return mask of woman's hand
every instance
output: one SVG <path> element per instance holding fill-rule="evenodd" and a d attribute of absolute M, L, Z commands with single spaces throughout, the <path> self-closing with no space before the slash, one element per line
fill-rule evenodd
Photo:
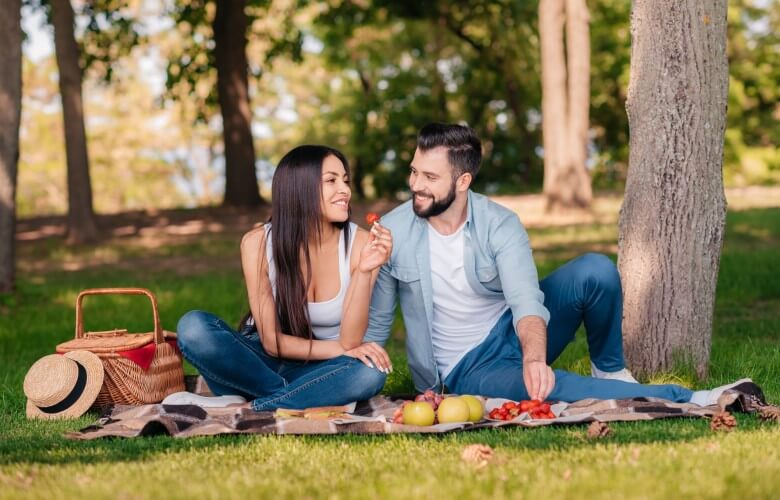
<path fill-rule="evenodd" d="M 358 359 L 371 368 L 375 368 L 388 375 L 392 370 L 392 364 L 388 355 L 384 348 L 373 342 L 361 344 L 361 345 L 353 349 L 344 352 L 344 355 Z"/>
<path fill-rule="evenodd" d="M 370 272 L 375 270 L 388 261 L 392 251 L 392 235 L 390 231 L 377 222 L 372 225 L 369 234 L 369 239 L 361 251 L 358 266 L 359 272 Z"/>

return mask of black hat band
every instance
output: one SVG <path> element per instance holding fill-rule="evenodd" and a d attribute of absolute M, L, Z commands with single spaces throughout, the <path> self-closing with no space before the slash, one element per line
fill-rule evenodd
<path fill-rule="evenodd" d="M 71 392 L 62 400 L 58 403 L 54 405 L 46 407 L 38 407 L 41 412 L 48 414 L 54 414 L 62 412 L 66 410 L 76 403 L 83 393 L 86 386 L 87 378 L 87 372 L 83 365 L 74 359 L 70 358 L 72 360 L 76 363 L 78 370 L 77 380 Z"/>

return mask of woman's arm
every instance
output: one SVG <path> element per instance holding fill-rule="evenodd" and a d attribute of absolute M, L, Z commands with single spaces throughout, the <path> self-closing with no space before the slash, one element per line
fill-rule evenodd
<path fill-rule="evenodd" d="M 263 226 L 252 230 L 245 234 L 241 242 L 241 259 L 251 313 L 256 323 L 263 348 L 271 356 L 281 356 L 291 359 L 307 359 L 318 360 L 331 359 L 346 352 L 339 341 L 310 340 L 277 331 L 275 304 L 268 272 L 268 262 L 266 256 L 266 234 Z"/>
<path fill-rule="evenodd" d="M 392 236 L 389 230 L 377 223 L 373 225 L 370 233 L 360 229 L 356 235 L 352 253 L 350 282 L 345 296 L 339 340 L 343 348 L 347 350 L 355 348 L 361 345 L 368 325 L 368 314 L 372 291 L 380 267 L 389 259 L 392 249 Z"/>

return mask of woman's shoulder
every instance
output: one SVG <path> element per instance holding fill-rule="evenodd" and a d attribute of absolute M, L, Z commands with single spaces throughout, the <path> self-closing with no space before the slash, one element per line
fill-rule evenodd
<path fill-rule="evenodd" d="M 266 238 L 266 228 L 267 224 L 260 223 L 244 234 L 241 240 L 240 247 L 242 251 L 255 250 L 260 250 L 264 249 L 264 245 Z"/>

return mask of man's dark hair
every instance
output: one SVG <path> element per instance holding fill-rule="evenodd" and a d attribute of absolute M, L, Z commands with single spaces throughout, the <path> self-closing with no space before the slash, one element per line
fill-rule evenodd
<path fill-rule="evenodd" d="M 467 126 L 455 124 L 431 123 L 424 126 L 418 134 L 417 147 L 424 152 L 439 147 L 447 147 L 449 163 L 454 167 L 453 178 L 457 178 L 464 173 L 470 173 L 473 179 L 479 170 L 482 158 L 481 143 L 474 130 Z"/>

